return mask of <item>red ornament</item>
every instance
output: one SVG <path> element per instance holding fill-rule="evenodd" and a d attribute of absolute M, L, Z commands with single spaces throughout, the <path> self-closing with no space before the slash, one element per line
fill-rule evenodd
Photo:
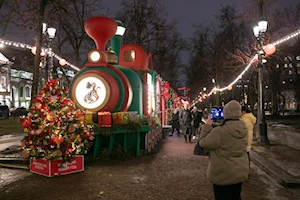
<path fill-rule="evenodd" d="M 72 148 L 67 148 L 65 152 L 67 154 L 71 153 L 74 149 Z"/>
<path fill-rule="evenodd" d="M 55 95 L 57 95 L 61 94 L 61 90 L 59 89 L 57 89 L 54 94 Z"/>
<path fill-rule="evenodd" d="M 55 136 L 53 139 L 53 141 L 56 145 L 57 143 L 57 148 L 60 148 L 60 144 L 64 141 L 64 138 L 61 136 Z"/>
<path fill-rule="evenodd" d="M 37 96 L 33 101 L 33 103 L 42 103 L 43 101 L 43 97 L 41 96 Z"/>
<path fill-rule="evenodd" d="M 24 116 L 20 116 L 19 118 L 19 122 L 22 123 L 26 120 L 26 117 Z"/>
<path fill-rule="evenodd" d="M 170 90 L 171 87 L 170 86 L 168 82 L 165 82 L 164 85 L 163 85 L 165 90 Z"/>
<path fill-rule="evenodd" d="M 265 46 L 264 50 L 267 55 L 273 55 L 271 54 L 275 53 L 276 49 L 275 45 L 271 44 L 269 44 Z"/>
<path fill-rule="evenodd" d="M 170 94 L 168 92 L 164 92 L 163 94 L 166 99 L 168 100 L 170 98 Z"/>
<path fill-rule="evenodd" d="M 31 128 L 31 121 L 32 120 L 28 119 L 26 120 L 22 123 L 22 127 L 25 128 L 27 128 L 27 130 L 30 126 Z"/>
<path fill-rule="evenodd" d="M 69 99 L 66 99 L 62 101 L 61 104 L 62 107 L 67 106 L 68 106 L 72 105 L 73 101 Z"/>

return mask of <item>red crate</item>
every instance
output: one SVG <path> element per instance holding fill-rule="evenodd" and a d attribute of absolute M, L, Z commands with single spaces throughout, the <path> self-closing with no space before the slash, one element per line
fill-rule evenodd
<path fill-rule="evenodd" d="M 71 162 L 62 163 L 62 160 L 56 160 L 50 161 L 43 159 L 31 158 L 30 163 L 30 171 L 34 173 L 49 177 L 52 177 L 56 175 L 64 175 L 79 172 L 84 171 L 84 155 L 74 157 L 71 161 Z"/>

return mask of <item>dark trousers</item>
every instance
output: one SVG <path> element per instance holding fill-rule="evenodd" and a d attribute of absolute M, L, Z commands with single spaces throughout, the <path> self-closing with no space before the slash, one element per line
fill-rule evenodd
<path fill-rule="evenodd" d="M 178 134 L 179 136 L 180 134 L 180 132 L 178 128 L 176 128 L 172 127 L 172 136 L 175 130 L 175 128 Z"/>
<path fill-rule="evenodd" d="M 222 186 L 213 184 L 213 188 L 214 192 L 215 200 L 241 200 L 241 193 L 242 183 L 238 183 L 238 184 Z"/>
<path fill-rule="evenodd" d="M 184 137 L 186 142 L 189 141 L 190 143 L 191 139 L 191 128 L 193 127 L 189 126 L 186 126 L 188 127 L 183 127 L 182 130 L 183 135 L 184 133 Z"/>
<path fill-rule="evenodd" d="M 192 131 L 193 129 L 192 134 L 194 136 L 198 136 L 199 135 L 198 131 L 199 127 L 192 127 Z"/>

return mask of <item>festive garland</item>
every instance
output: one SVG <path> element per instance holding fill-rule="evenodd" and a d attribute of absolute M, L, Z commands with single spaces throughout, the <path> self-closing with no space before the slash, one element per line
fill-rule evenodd
<path fill-rule="evenodd" d="M 124 130 L 128 130 L 128 132 L 138 132 L 141 128 L 143 126 L 149 126 L 150 128 L 152 127 L 161 126 L 161 123 L 159 118 L 155 117 L 150 117 L 144 116 L 144 117 L 137 120 L 132 120 L 128 119 L 128 122 L 125 124 L 112 124 L 112 126 L 110 127 L 100 127 L 96 125 L 95 128 L 95 132 L 101 132 L 101 134 L 108 135 L 110 135 L 111 132 L 114 132 L 120 129 Z"/>

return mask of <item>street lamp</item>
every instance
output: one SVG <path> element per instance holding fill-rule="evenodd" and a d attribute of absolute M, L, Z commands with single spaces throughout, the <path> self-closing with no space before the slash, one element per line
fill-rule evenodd
<path fill-rule="evenodd" d="M 267 135 L 267 124 L 265 119 L 264 100 L 263 73 L 263 65 L 266 61 L 267 60 L 263 59 L 265 53 L 263 47 L 263 36 L 267 29 L 267 21 L 261 20 L 263 21 L 258 22 L 258 26 L 253 27 L 253 32 L 255 36 L 257 39 L 258 44 L 257 48 L 258 54 L 258 62 L 257 66 L 258 70 L 258 82 L 259 88 L 258 86 L 259 92 L 259 107 L 258 111 L 259 129 L 260 135 L 258 141 L 258 143 L 263 144 L 270 144 L 270 142 Z"/>
<path fill-rule="evenodd" d="M 47 27 L 47 24 L 45 23 L 43 23 L 43 34 L 46 40 L 47 47 L 47 51 L 48 57 L 47 55 L 46 72 L 46 79 L 48 80 L 54 78 L 58 77 L 57 76 L 56 70 L 53 71 L 53 58 L 52 47 L 51 47 L 53 39 L 54 39 L 56 31 L 56 29 L 51 27 Z"/>
<path fill-rule="evenodd" d="M 111 42 L 112 50 L 117 54 L 118 58 L 118 61 L 117 65 L 119 62 L 120 54 L 120 50 L 122 42 L 122 38 L 124 34 L 126 29 L 121 21 L 117 20 L 116 21 L 117 25 L 117 29 L 115 35 L 111 40 Z"/>

